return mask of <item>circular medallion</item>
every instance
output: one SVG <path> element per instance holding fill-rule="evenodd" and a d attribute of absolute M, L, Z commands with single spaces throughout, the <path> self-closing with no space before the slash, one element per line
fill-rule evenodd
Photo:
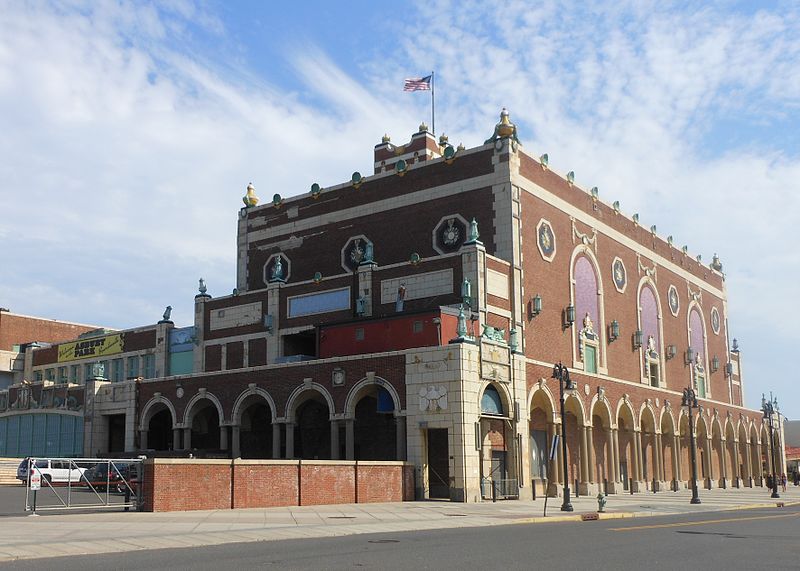
<path fill-rule="evenodd" d="M 467 231 L 467 222 L 463 217 L 457 214 L 447 216 L 443 217 L 435 227 L 433 233 L 433 247 L 439 254 L 446 254 L 458 251 L 466 239 Z"/>
<path fill-rule="evenodd" d="M 556 247 L 555 237 L 551 226 L 549 222 L 543 219 L 541 219 L 537 227 L 537 244 L 543 259 L 550 262 L 554 258 Z"/>
<path fill-rule="evenodd" d="M 623 293 L 627 284 L 627 273 L 624 264 L 620 258 L 615 258 L 615 259 L 612 265 L 613 280 L 616 288 L 620 293 Z"/>
<path fill-rule="evenodd" d="M 676 288 L 673 284 L 669 289 L 668 296 L 668 302 L 670 310 L 673 316 L 677 316 L 680 307 L 678 293 Z"/>
<path fill-rule="evenodd" d="M 714 333 L 718 335 L 720 331 L 721 320 L 719 312 L 715 306 L 711 312 L 711 326 Z"/>

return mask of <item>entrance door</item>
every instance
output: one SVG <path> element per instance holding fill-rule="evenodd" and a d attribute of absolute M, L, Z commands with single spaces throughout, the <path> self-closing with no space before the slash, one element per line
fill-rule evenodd
<path fill-rule="evenodd" d="M 449 456 L 448 429 L 427 429 L 428 468 L 429 498 L 450 498 Z"/>
<path fill-rule="evenodd" d="M 125 423 L 126 415 L 123 414 L 108 415 L 108 452 L 123 452 L 125 448 Z"/>

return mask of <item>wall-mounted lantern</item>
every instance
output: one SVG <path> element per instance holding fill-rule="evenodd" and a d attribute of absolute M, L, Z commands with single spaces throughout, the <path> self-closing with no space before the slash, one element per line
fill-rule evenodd
<path fill-rule="evenodd" d="M 574 305 L 570 304 L 565 308 L 564 313 L 564 329 L 571 327 L 575 321 L 575 309 Z"/>
<path fill-rule="evenodd" d="M 541 295 L 537 294 L 532 298 L 531 298 L 529 306 L 529 310 L 530 318 L 534 318 L 540 314 L 542 310 L 542 300 Z"/>
<path fill-rule="evenodd" d="M 695 359 L 694 349 L 692 347 L 688 347 L 687 351 L 686 352 L 686 364 L 689 365 L 693 363 Z"/>
<path fill-rule="evenodd" d="M 718 357 L 714 356 L 712 359 L 711 364 L 711 372 L 713 373 L 719 370 L 720 362 Z"/>
<path fill-rule="evenodd" d="M 643 334 L 642 330 L 637 330 L 634 332 L 633 337 L 633 345 L 634 349 L 638 349 L 642 347 L 643 341 Z"/>
<path fill-rule="evenodd" d="M 619 324 L 617 320 L 613 320 L 609 326 L 609 342 L 612 342 L 618 339 L 620 333 Z"/>
<path fill-rule="evenodd" d="M 667 360 L 669 360 L 675 357 L 677 353 L 677 349 L 675 345 L 671 344 L 667 346 L 666 356 Z"/>

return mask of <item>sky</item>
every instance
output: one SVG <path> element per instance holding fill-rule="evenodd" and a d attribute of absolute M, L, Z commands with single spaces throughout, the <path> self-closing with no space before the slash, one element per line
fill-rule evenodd
<path fill-rule="evenodd" d="M 235 286 L 236 219 L 247 184 L 252 181 L 262 200 L 305 193 L 314 181 L 326 187 L 349 180 L 352 171 L 372 172 L 372 148 L 386 132 L 402 143 L 431 115 L 428 93 L 402 93 L 402 79 L 436 72 L 436 130 L 471 148 L 490 136 L 501 108 L 508 107 L 527 154 L 548 153 L 553 170 L 576 172 L 576 185 L 598 188 L 603 201 L 620 200 L 621 208 L 708 262 L 716 252 L 723 263 L 729 300 L 729 329 L 741 346 L 747 406 L 760 407 L 761 391 L 773 391 L 788 418 L 800 418 L 798 371 L 788 358 L 797 352 L 800 281 L 800 188 L 800 6 L 795 2 L 499 2 L 477 1 L 401 3 L 365 2 L 162 1 L 150 2 L 0 0 L 0 305 L 18 313 L 119 328 L 155 323 L 169 304 L 176 325 L 191 325 L 198 278 L 205 278 L 211 295 L 228 295 Z"/>

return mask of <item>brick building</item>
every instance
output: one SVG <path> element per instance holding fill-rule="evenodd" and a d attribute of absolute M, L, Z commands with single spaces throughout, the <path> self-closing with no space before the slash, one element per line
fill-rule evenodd
<path fill-rule="evenodd" d="M 176 329 L 167 315 L 158 324 L 96 338 L 35 350 L 24 371 L 28 379 L 66 376 L 67 384 L 87 382 L 87 451 L 148 450 L 155 454 L 284 459 L 407 460 L 415 465 L 417 496 L 477 502 L 494 488 L 505 495 L 556 493 L 565 476 L 582 494 L 685 487 L 689 479 L 689 420 L 681 404 L 682 389 L 693 385 L 702 406 L 693 416 L 701 483 L 709 487 L 761 485 L 769 461 L 767 429 L 760 413 L 743 407 L 741 356 L 729 338 L 725 278 L 717 257 L 707 266 L 649 228 L 600 200 L 596 188 L 587 192 L 549 168 L 546 154 L 536 158 L 526 153 L 505 110 L 490 139 L 475 149 L 453 148 L 444 136 L 437 140 L 424 125 L 404 145 L 394 145 L 387 136 L 374 150 L 374 174 L 325 188 L 313 184 L 309 193 L 260 205 L 250 185 L 237 221 L 237 288 L 232 295 L 211 297 L 201 279 L 193 327 Z M 559 409 L 559 384 L 551 376 L 555 362 L 566 364 L 577 387 L 567 392 L 563 418 Z M 560 456 L 548 460 L 550 444 L 566 426 L 567 475 Z"/>

